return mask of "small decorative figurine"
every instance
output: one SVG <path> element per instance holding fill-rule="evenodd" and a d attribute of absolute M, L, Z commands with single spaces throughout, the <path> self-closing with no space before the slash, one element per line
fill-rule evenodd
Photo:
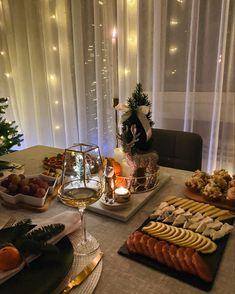
<path fill-rule="evenodd" d="M 114 195 L 113 195 L 115 187 L 115 174 L 114 169 L 110 160 L 108 159 L 107 158 L 107 163 L 104 171 L 105 183 L 105 190 L 104 195 L 105 193 L 105 199 L 107 202 L 114 201 Z"/>

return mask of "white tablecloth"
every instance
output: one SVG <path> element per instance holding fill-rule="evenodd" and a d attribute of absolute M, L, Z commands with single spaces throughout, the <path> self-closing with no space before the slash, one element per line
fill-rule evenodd
<path fill-rule="evenodd" d="M 101 249 L 104 253 L 103 268 L 98 284 L 94 291 L 95 294 L 141 294 L 145 293 L 152 294 L 180 294 L 184 293 L 199 294 L 204 292 L 185 283 L 153 269 L 119 255 L 117 251 L 127 238 L 129 234 L 137 229 L 149 215 L 153 208 L 160 202 L 170 195 L 174 195 L 183 197 L 182 193 L 184 186 L 185 179 L 191 175 L 191 172 L 167 168 L 161 168 L 161 170 L 171 175 L 171 180 L 158 191 L 154 197 L 153 197 L 126 223 L 88 211 L 86 212 L 87 226 L 88 231 L 99 241 Z M 210 293 L 225 294 L 230 294 L 235 293 L 235 235 L 233 231 L 226 246 L 213 287 Z M 0 159 L 12 160 L 25 165 L 25 174 L 34 174 L 42 171 L 42 160 L 44 156 L 51 156 L 62 150 L 41 146 L 36 146 L 25 150 L 4 156 Z M 26 210 L 13 211 L 0 206 L 0 225 L 12 214 L 34 218 L 39 217 L 46 218 L 53 214 L 58 213 L 67 209 L 74 209 L 65 206 L 55 200 L 50 207 L 48 211 L 41 213 L 37 213 Z"/>

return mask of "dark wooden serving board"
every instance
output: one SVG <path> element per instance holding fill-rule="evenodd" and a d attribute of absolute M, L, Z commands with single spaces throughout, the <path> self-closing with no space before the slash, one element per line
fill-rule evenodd
<path fill-rule="evenodd" d="M 204 281 L 198 277 L 188 273 L 184 272 L 179 272 L 174 269 L 167 267 L 167 266 L 157 262 L 150 258 L 146 257 L 142 255 L 129 253 L 128 248 L 127 250 L 126 242 L 122 245 L 118 251 L 119 254 L 124 256 L 135 261 L 162 272 L 172 277 L 182 281 L 195 287 L 205 291 L 211 291 L 219 266 L 221 260 L 228 240 L 229 234 L 223 238 L 215 242 L 217 245 L 217 249 L 214 253 L 210 254 L 201 254 L 202 257 L 207 264 L 212 275 L 213 279 L 210 283 Z M 143 227 L 149 223 L 150 219 L 147 219 L 138 229 L 139 231 Z M 232 219 L 226 222 L 233 223 Z"/>
<path fill-rule="evenodd" d="M 229 205 L 229 204 L 217 201 L 208 201 L 207 198 L 206 200 L 202 194 L 190 191 L 190 190 L 186 188 L 183 190 L 183 194 L 188 198 L 195 201 L 204 203 L 212 205 L 217 207 L 223 209 L 229 210 L 235 212 L 235 205 Z"/>
<path fill-rule="evenodd" d="M 59 250 L 59 253 L 55 255 L 42 255 L 38 258 L 30 263 L 29 266 L 25 266 L 21 271 L 2 284 L 0 286 L 0 294 L 17 294 L 21 293 L 28 294 L 39 294 L 52 293 L 64 279 L 68 273 L 72 265 L 74 257 L 72 245 L 68 237 L 65 237 L 56 244 Z M 0 231 L 0 241 L 3 237 L 7 229 L 5 229 Z"/>

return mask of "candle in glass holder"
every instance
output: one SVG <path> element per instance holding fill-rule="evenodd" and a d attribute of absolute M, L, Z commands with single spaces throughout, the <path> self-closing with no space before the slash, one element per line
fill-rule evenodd
<path fill-rule="evenodd" d="M 118 187 L 120 188 L 116 188 L 114 192 L 114 197 L 116 202 L 124 202 L 128 201 L 130 197 L 130 193 L 129 190 L 123 187 Z"/>

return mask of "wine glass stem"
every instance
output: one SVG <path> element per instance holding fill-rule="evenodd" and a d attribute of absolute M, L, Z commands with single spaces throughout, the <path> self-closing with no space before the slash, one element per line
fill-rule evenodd
<path fill-rule="evenodd" d="M 81 207 L 78 209 L 81 217 L 81 222 L 82 238 L 82 244 L 85 244 L 87 241 L 86 227 L 85 218 L 85 208 Z"/>

